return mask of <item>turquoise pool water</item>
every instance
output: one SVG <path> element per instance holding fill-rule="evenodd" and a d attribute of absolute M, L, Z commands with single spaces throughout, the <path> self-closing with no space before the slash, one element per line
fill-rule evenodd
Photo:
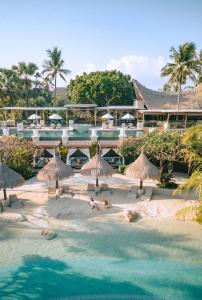
<path fill-rule="evenodd" d="M 94 219 L 90 221 L 80 222 L 72 229 L 60 231 L 56 239 L 49 241 L 42 239 L 38 230 L 0 226 L 0 300 L 47 299 L 67 299 L 71 296 L 91 295 L 105 295 L 106 299 L 119 299 L 119 295 L 134 295 L 138 296 L 159 297 L 163 299 L 182 300 L 201 299 L 202 291 L 202 242 L 201 227 L 193 224 L 177 224 L 142 221 L 136 224 L 118 223 L 112 221 L 99 222 Z M 124 296 L 124 300 L 131 299 Z"/>
<path fill-rule="evenodd" d="M 69 131 L 69 139 L 72 140 L 86 140 L 90 139 L 91 131 L 89 126 L 77 126 L 73 131 Z M 61 138 L 62 136 L 62 130 L 40 130 L 39 133 L 40 140 L 56 140 Z M 106 131 L 97 131 L 98 139 L 101 140 L 118 140 L 120 132 L 118 130 L 114 130 L 108 131 L 110 130 Z M 18 131 L 18 136 L 27 139 L 31 139 L 32 137 L 32 130 L 25 130 L 21 131 Z M 137 137 L 141 136 L 145 133 L 144 132 L 140 130 L 126 130 L 127 137 L 128 136 Z"/>

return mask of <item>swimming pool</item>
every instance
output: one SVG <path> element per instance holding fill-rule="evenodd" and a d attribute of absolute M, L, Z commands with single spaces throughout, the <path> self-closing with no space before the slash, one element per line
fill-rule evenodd
<path fill-rule="evenodd" d="M 33 230 L 7 226 L 0 228 L 0 244 L 1 248 L 0 265 L 0 300 L 49 299 L 67 299 L 71 296 L 91 295 L 106 295 L 101 298 L 92 299 L 132 299 L 128 297 L 134 295 L 141 297 L 137 299 L 151 299 L 152 296 L 175 300 L 201 300 L 202 288 L 202 242 L 201 227 L 194 224 L 185 224 L 150 221 L 143 221 L 132 224 L 116 222 L 112 220 L 103 222 L 93 219 L 90 221 L 78 222 L 72 225 L 72 229 L 61 231 L 56 239 L 49 241 L 42 239 L 37 229 Z M 129 295 L 122 298 L 117 295 Z M 140 298 L 144 296 L 150 298 Z"/>

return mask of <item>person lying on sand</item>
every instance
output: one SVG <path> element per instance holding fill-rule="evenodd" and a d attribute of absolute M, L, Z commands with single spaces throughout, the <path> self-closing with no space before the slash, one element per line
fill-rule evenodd
<path fill-rule="evenodd" d="M 93 197 L 91 197 L 89 203 L 89 204 L 91 208 L 91 209 L 95 209 L 99 211 L 100 209 L 99 208 L 94 201 Z"/>
<path fill-rule="evenodd" d="M 102 199 L 103 205 L 105 209 L 110 208 L 110 205 L 108 201 L 104 198 L 103 193 L 102 195 Z"/>
<path fill-rule="evenodd" d="M 103 203 L 105 209 L 111 208 L 110 207 L 110 206 L 107 200 L 104 200 Z"/>

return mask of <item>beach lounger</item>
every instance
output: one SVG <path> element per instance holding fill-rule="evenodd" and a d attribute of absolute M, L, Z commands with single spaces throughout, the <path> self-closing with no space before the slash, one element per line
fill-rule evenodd
<path fill-rule="evenodd" d="M 101 191 L 104 196 L 108 196 L 111 195 L 111 192 L 107 184 L 103 183 L 101 186 Z"/>
<path fill-rule="evenodd" d="M 9 195 L 9 202 L 11 203 L 17 201 L 18 201 L 17 195 L 16 194 L 13 194 Z"/>
<path fill-rule="evenodd" d="M 9 204 L 7 205 L 10 206 L 13 208 L 20 208 L 24 206 L 24 205 L 23 201 L 19 200 L 16 194 L 11 194 L 10 196 L 9 194 L 9 199 L 7 200 Z"/>
<path fill-rule="evenodd" d="M 138 195 L 137 191 L 137 187 L 133 186 L 131 186 L 129 191 L 128 196 L 127 194 L 128 199 L 137 199 Z"/>
<path fill-rule="evenodd" d="M 94 184 L 88 184 L 87 187 L 87 192 L 89 196 L 96 196 L 96 193 Z"/>
<path fill-rule="evenodd" d="M 142 196 L 141 194 L 141 200 L 146 201 L 150 201 L 152 197 L 152 189 L 151 188 L 147 188 L 146 187 L 145 192 Z"/>

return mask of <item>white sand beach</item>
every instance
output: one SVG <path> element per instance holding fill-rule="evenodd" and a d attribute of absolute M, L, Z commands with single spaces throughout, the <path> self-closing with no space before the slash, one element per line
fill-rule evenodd
<path fill-rule="evenodd" d="M 25 185 L 13 190 L 8 191 L 8 194 L 17 194 L 18 198 L 22 200 L 25 205 L 21 208 L 16 209 L 7 207 L 4 213 L 0 215 L 0 223 L 17 222 L 21 222 L 25 223 L 29 226 L 43 229 L 56 229 L 77 227 L 82 222 L 84 226 L 86 221 L 92 220 L 98 222 L 108 220 L 121 222 L 127 222 L 124 218 L 124 210 L 130 210 L 135 211 L 139 216 L 136 222 L 140 219 L 144 219 L 171 220 L 175 220 L 175 213 L 181 208 L 198 202 L 193 195 L 186 196 L 173 195 L 171 190 L 157 188 L 155 182 L 147 179 L 144 183 L 145 188 L 152 188 L 153 193 L 150 201 L 144 201 L 140 199 L 128 198 L 128 194 L 131 188 L 135 186 L 138 187 L 138 182 L 131 181 L 122 175 L 116 174 L 111 178 L 100 178 L 100 183 L 107 183 L 112 193 L 104 198 L 112 205 L 109 209 L 105 209 L 102 204 L 100 193 L 94 199 L 100 210 L 90 209 L 89 202 L 90 197 L 87 193 L 86 188 L 87 183 L 94 183 L 94 178 L 84 177 L 77 173 L 73 177 L 60 183 L 62 185 L 68 185 L 70 189 L 70 193 L 64 194 L 58 199 L 54 197 L 48 200 L 47 193 L 48 186 L 44 183 L 38 181 L 35 177 L 27 181 Z M 181 183 L 185 180 L 182 176 L 176 180 Z"/>

